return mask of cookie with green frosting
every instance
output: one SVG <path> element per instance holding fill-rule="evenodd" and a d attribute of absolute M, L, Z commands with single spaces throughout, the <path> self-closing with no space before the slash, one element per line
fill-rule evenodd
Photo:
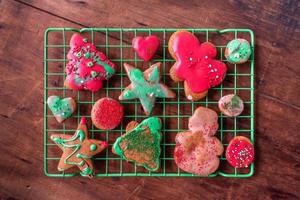
<path fill-rule="evenodd" d="M 123 135 L 116 140 L 113 146 L 112 152 L 126 159 L 127 161 L 136 163 L 136 165 L 141 166 L 145 168 L 150 171 L 156 171 L 160 166 L 160 156 L 161 150 L 160 146 L 161 138 L 161 120 L 156 117 L 151 117 L 142 121 L 140 124 L 134 121 L 130 122 L 126 128 L 126 134 Z"/>
<path fill-rule="evenodd" d="M 248 41 L 244 39 L 239 38 L 237 39 L 231 40 L 227 45 L 225 51 L 225 57 L 226 57 L 228 62 L 236 64 L 239 64 L 247 62 L 252 52 L 251 47 Z"/>
<path fill-rule="evenodd" d="M 76 103 L 74 99 L 70 97 L 61 99 L 59 96 L 49 96 L 47 100 L 47 103 L 49 108 L 58 122 L 61 123 L 72 115 L 76 109 Z"/>
<path fill-rule="evenodd" d="M 173 92 L 164 84 L 160 82 L 160 75 L 161 77 L 160 69 L 161 63 L 156 63 L 151 66 L 143 72 L 140 70 L 126 63 L 125 62 L 124 66 L 126 73 L 130 80 L 131 84 L 125 88 L 119 97 L 119 100 L 124 100 L 139 99 L 146 115 L 149 115 L 152 111 L 154 107 L 156 97 L 157 98 L 173 98 L 177 95 Z"/>
<path fill-rule="evenodd" d="M 231 94 L 223 96 L 220 100 L 219 99 L 218 105 L 221 112 L 226 115 L 232 117 L 237 116 L 241 114 L 244 108 L 243 100 L 238 96 L 234 94 Z"/>
<path fill-rule="evenodd" d="M 94 139 L 88 139 L 88 131 L 86 123 L 86 119 L 83 117 L 74 135 L 62 134 L 52 134 L 50 138 L 55 144 L 59 146 L 63 153 L 59 162 L 58 167 L 58 171 L 64 171 L 69 169 L 73 167 L 78 167 L 82 176 L 92 177 L 94 173 L 92 160 L 92 156 L 97 154 L 104 150 L 108 146 L 107 142 Z"/>

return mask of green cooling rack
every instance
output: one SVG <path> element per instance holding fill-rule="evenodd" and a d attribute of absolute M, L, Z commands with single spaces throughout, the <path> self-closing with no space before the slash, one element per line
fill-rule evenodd
<path fill-rule="evenodd" d="M 232 118 L 219 114 L 219 129 L 216 135 L 226 148 L 230 140 L 237 135 L 247 136 L 254 144 L 254 33 L 248 29 L 226 29 L 222 30 L 212 29 L 197 29 L 185 28 L 197 36 L 201 42 L 212 41 L 218 49 L 218 59 L 223 60 L 228 65 L 228 72 L 222 84 L 217 87 L 210 89 L 208 96 L 202 100 L 195 102 L 185 100 L 182 83 L 175 83 L 170 80 L 168 72 L 174 61 L 168 53 L 168 40 L 171 34 L 179 29 L 114 28 L 84 28 L 79 30 L 71 28 L 49 28 L 45 31 L 44 44 L 44 103 L 49 95 L 58 95 L 62 97 L 71 96 L 77 100 L 78 105 L 77 112 L 62 124 L 58 124 L 47 107 L 45 102 L 44 107 L 44 171 L 47 176 L 54 177 L 69 177 L 80 175 L 76 169 L 64 172 L 60 172 L 56 169 L 61 153 L 60 149 L 48 138 L 51 133 L 74 134 L 81 116 L 90 117 L 90 110 L 95 101 L 102 97 L 108 96 L 116 98 L 129 83 L 122 66 L 126 62 L 141 67 L 147 67 L 150 63 L 145 63 L 137 57 L 131 46 L 131 41 L 134 36 L 155 34 L 161 39 L 160 49 L 151 62 L 162 62 L 163 73 L 162 79 L 177 95 L 176 99 L 158 99 L 152 115 L 160 117 L 163 122 L 161 151 L 161 168 L 156 172 L 150 172 L 127 161 L 111 153 L 112 144 L 117 137 L 123 134 L 127 123 L 132 120 L 141 121 L 146 117 L 142 111 L 139 100 L 121 101 L 125 108 L 125 115 L 122 124 L 116 129 L 109 131 L 98 130 L 90 124 L 89 129 L 92 138 L 96 138 L 107 141 L 110 146 L 106 150 L 94 158 L 96 177 L 145 176 L 190 177 L 200 177 L 183 171 L 176 166 L 173 157 L 173 152 L 175 145 L 174 140 L 176 133 L 187 130 L 188 118 L 192 115 L 194 110 L 199 106 L 206 106 L 218 111 L 217 104 L 220 97 L 233 92 L 243 98 L 246 110 L 240 116 Z M 66 55 L 69 49 L 69 39 L 74 32 L 79 32 L 95 44 L 97 48 L 105 53 L 107 57 L 118 65 L 119 69 L 117 74 L 104 84 L 104 88 L 99 92 L 93 93 L 86 91 L 71 91 L 63 87 L 65 75 Z M 237 37 L 249 39 L 252 49 L 252 55 L 247 63 L 240 65 L 231 64 L 227 63 L 223 55 L 227 42 Z M 248 169 L 237 169 L 229 166 L 223 153 L 218 171 L 208 177 L 214 177 L 218 175 L 226 177 L 251 177 L 254 172 L 254 162 Z"/>

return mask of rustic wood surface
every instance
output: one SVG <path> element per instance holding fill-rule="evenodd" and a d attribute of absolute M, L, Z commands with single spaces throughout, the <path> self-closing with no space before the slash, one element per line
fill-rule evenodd
<path fill-rule="evenodd" d="M 299 138 L 300 122 L 300 33 L 299 0 L 270 1 L 240 0 L 221 1 L 189 1 L 185 0 L 147 1 L 140 0 L 120 1 L 58 0 L 0 0 L 0 102 L 1 132 L 0 161 L 0 199 L 160 199 L 164 198 L 177 199 L 300 199 L 300 142 Z M 222 177 L 212 178 L 157 178 L 145 177 L 88 179 L 80 177 L 70 178 L 50 178 L 45 176 L 43 170 L 43 35 L 46 27 L 72 27 L 76 28 L 91 27 L 180 27 L 247 28 L 253 29 L 256 35 L 255 96 L 256 94 L 255 114 L 256 164 L 254 177 L 246 179 L 231 179 Z"/>

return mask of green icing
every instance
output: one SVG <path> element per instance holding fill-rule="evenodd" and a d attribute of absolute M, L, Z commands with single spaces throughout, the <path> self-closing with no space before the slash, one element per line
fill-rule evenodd
<path fill-rule="evenodd" d="M 54 115 L 58 115 L 59 116 L 63 119 L 65 119 L 71 116 L 73 111 L 71 108 L 71 106 L 70 102 L 68 98 L 60 99 L 60 97 L 56 96 L 52 96 L 52 97 L 51 101 L 48 101 L 47 103 L 50 109 Z"/>
<path fill-rule="evenodd" d="M 93 170 L 89 167 L 87 167 L 83 169 L 80 173 L 82 176 L 88 176 L 93 174 Z"/>
<path fill-rule="evenodd" d="M 64 161 L 65 164 L 71 164 L 78 165 L 82 166 L 84 163 L 83 159 L 80 163 L 72 162 L 68 161 L 68 159 L 70 159 L 81 147 L 81 145 L 79 144 L 67 144 L 68 142 L 72 142 L 77 140 L 78 138 L 82 143 L 86 136 L 82 130 L 77 130 L 76 133 L 76 135 L 72 138 L 68 140 L 60 139 L 62 138 L 51 137 L 51 138 L 54 142 L 59 144 L 63 146 L 63 147 L 70 148 L 74 148 L 74 150 L 69 156 L 68 155 Z M 76 156 L 77 158 L 77 155 Z"/>
<path fill-rule="evenodd" d="M 98 76 L 98 73 L 95 71 L 91 71 L 91 76 L 94 78 Z"/>
<path fill-rule="evenodd" d="M 95 64 L 94 63 L 90 61 L 90 62 L 87 63 L 88 68 L 89 67 L 91 67 Z"/>
<path fill-rule="evenodd" d="M 229 102 L 225 102 L 224 105 L 224 106 L 226 109 L 230 109 L 231 110 L 236 108 L 240 108 L 240 104 L 242 100 L 236 95 L 234 95 Z"/>
<path fill-rule="evenodd" d="M 152 72 L 149 76 L 149 81 L 152 82 L 158 83 L 157 82 L 159 81 L 160 77 L 160 73 L 158 69 L 158 67 L 155 67 Z"/>
<path fill-rule="evenodd" d="M 90 58 L 90 53 L 88 52 L 84 54 L 84 56 L 86 59 Z"/>
<path fill-rule="evenodd" d="M 231 100 L 231 104 L 232 108 L 239 108 L 240 106 L 240 104 L 241 100 L 238 96 L 234 95 Z"/>
<path fill-rule="evenodd" d="M 106 75 L 109 79 L 115 72 L 115 70 L 108 64 L 104 62 L 100 61 L 100 59 L 96 57 L 96 58 L 93 59 L 98 63 L 96 64 L 98 64 L 104 67 L 105 70 L 107 74 Z"/>
<path fill-rule="evenodd" d="M 124 154 L 125 151 L 132 150 L 138 153 L 141 153 L 141 156 L 143 156 L 145 152 L 153 152 L 150 157 L 144 159 L 150 161 L 154 160 L 156 164 L 156 168 L 152 168 L 146 164 L 137 163 L 137 165 L 145 167 L 148 171 L 154 171 L 158 169 L 160 164 L 159 159 L 161 151 L 160 146 L 161 136 L 160 132 L 161 124 L 160 120 L 156 117 L 150 117 L 141 122 L 137 127 L 130 131 L 126 134 L 118 138 L 115 142 L 113 146 L 115 153 L 123 157 L 128 160 Z M 145 134 L 147 135 L 141 134 L 147 126 L 150 130 L 151 134 Z M 124 150 L 120 148 L 120 143 L 125 141 L 127 145 Z M 134 160 L 130 160 L 128 161 L 135 162 Z"/>
<path fill-rule="evenodd" d="M 91 146 L 90 144 L 90 149 L 91 151 L 95 151 L 97 148 L 98 147 L 94 144 L 92 144 Z"/>
<path fill-rule="evenodd" d="M 227 48 L 229 51 L 230 52 L 227 58 L 228 61 L 233 63 L 237 63 L 241 61 L 242 60 L 248 60 L 251 54 L 251 48 L 249 44 L 246 40 L 242 39 L 234 39 L 227 44 Z"/>
<path fill-rule="evenodd" d="M 145 80 L 143 73 L 143 72 L 138 69 L 134 69 L 129 72 L 129 78 L 132 83 L 133 87 L 130 89 L 125 90 L 123 94 L 123 98 L 128 100 L 130 99 L 139 98 L 143 107 L 146 111 L 150 113 L 153 109 L 154 105 L 153 105 L 155 97 L 163 98 L 167 97 L 167 95 L 161 86 L 159 82 L 160 74 L 157 66 L 155 66 L 151 73 L 149 75 L 149 81 Z"/>

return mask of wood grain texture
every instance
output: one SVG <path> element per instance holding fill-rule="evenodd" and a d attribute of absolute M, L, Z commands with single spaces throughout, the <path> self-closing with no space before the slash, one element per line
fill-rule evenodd
<path fill-rule="evenodd" d="M 300 111 L 300 47 L 300 27 L 299 0 L 265 1 L 212 1 L 157 1 L 83 1 L 67 0 L 63 1 L 31 0 L 26 1 L 0 0 L 0 82 L 0 113 L 2 132 L 0 136 L 1 141 L 0 176 L 0 199 L 160 199 L 164 198 L 175 199 L 280 199 L 300 199 L 300 153 L 299 149 Z M 256 101 L 255 108 L 256 120 L 255 124 L 256 154 L 255 176 L 247 179 L 231 179 L 220 177 L 210 179 L 190 178 L 106 178 L 90 180 L 79 177 L 62 179 L 44 177 L 43 170 L 43 35 L 46 27 L 72 27 L 76 28 L 87 27 L 207 27 L 222 28 L 233 27 L 253 29 L 256 35 L 256 65 L 255 69 L 256 83 L 255 89 Z"/>

